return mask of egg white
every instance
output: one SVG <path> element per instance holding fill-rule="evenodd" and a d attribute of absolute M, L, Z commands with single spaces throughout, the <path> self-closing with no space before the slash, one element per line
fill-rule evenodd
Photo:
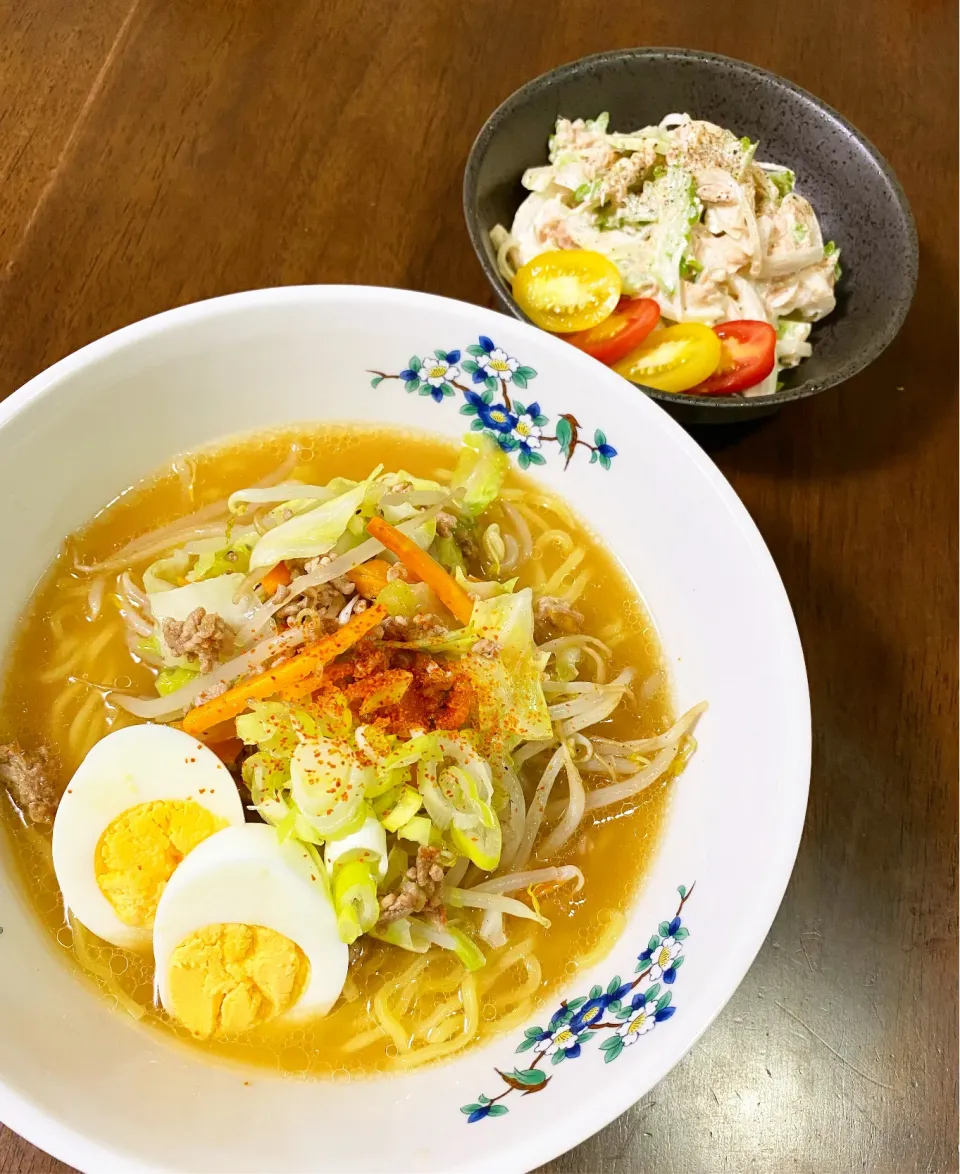
<path fill-rule="evenodd" d="M 334 909 L 323 872 L 303 846 L 289 840 L 281 843 L 274 827 L 261 824 L 248 824 L 218 831 L 193 850 L 173 874 L 160 899 L 154 925 L 155 981 L 161 1004 L 170 1011 L 170 962 L 176 947 L 191 934 L 210 925 L 235 923 L 265 927 L 285 936 L 301 948 L 309 963 L 309 978 L 300 999 L 283 1015 L 286 1019 L 325 1015 L 342 991 L 348 968 L 348 947 L 339 938 Z"/>
<path fill-rule="evenodd" d="M 152 940 L 152 927 L 132 927 L 123 923 L 97 883 L 95 872 L 95 851 L 101 836 L 110 823 L 124 812 L 143 803 L 166 800 L 192 800 L 232 826 L 244 823 L 243 805 L 235 781 L 213 752 L 196 739 L 173 727 L 147 724 L 124 728 L 107 735 L 91 749 L 72 778 L 60 802 L 54 822 L 52 846 L 55 873 L 67 907 L 90 931 L 112 944 L 131 949 L 148 949 Z"/>

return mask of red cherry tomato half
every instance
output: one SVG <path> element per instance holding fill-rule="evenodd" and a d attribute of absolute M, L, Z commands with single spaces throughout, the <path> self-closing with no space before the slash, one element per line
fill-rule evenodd
<path fill-rule="evenodd" d="M 769 323 L 751 320 L 739 320 L 717 324 L 712 328 L 723 343 L 719 368 L 707 379 L 689 390 L 691 395 L 729 395 L 756 386 L 770 374 L 774 367 L 777 341 L 776 331 Z"/>
<path fill-rule="evenodd" d="M 660 309 L 658 303 L 652 299 L 644 298 L 624 299 L 608 318 L 592 328 L 565 336 L 567 341 L 603 363 L 610 365 L 618 361 L 645 340 L 660 320 Z"/>

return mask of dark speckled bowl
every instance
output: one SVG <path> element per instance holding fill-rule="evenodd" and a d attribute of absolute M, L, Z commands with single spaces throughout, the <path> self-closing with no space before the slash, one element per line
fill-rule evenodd
<path fill-rule="evenodd" d="M 786 385 L 777 395 L 751 398 L 699 398 L 644 389 L 685 424 L 739 421 L 771 413 L 784 403 L 821 392 L 850 378 L 876 359 L 898 333 L 913 297 L 917 270 L 917 236 L 907 200 L 890 167 L 871 144 L 839 114 L 802 89 L 773 74 L 740 61 L 703 52 L 664 48 L 618 50 L 585 58 L 537 77 L 510 96 L 486 121 L 471 150 L 464 178 L 464 210 L 474 249 L 503 306 L 520 319 L 524 317 L 498 270 L 488 231 L 499 222 L 509 226 L 525 192 L 519 180 L 525 168 L 547 162 L 547 140 L 559 115 L 588 118 L 609 110 L 612 129 L 627 130 L 659 121 L 666 114 L 678 110 L 716 123 L 760 142 L 758 157 L 785 164 L 796 172 L 798 190 L 812 202 L 826 239 L 834 239 L 842 250 L 843 276 L 837 287 L 838 308 L 812 331 L 813 356 L 782 376 Z"/>

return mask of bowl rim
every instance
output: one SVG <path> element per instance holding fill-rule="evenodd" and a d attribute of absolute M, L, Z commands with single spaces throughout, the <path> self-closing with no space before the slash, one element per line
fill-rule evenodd
<path fill-rule="evenodd" d="M 784 796 L 785 817 L 781 832 L 782 848 L 776 868 L 766 875 L 753 910 L 724 959 L 714 968 L 706 1013 L 688 1021 L 688 1028 L 675 1032 L 656 1065 L 653 1079 L 598 1081 L 581 1096 L 575 1111 L 566 1113 L 553 1130 L 537 1132 L 503 1150 L 502 1170 L 531 1170 L 586 1140 L 636 1103 L 683 1059 L 728 1003 L 752 965 L 776 917 L 794 867 L 804 825 L 809 790 L 812 735 L 809 690 L 800 638 L 789 599 L 772 556 L 749 512 L 713 461 L 675 420 L 662 411 L 660 421 L 680 453 L 699 468 L 749 546 L 755 572 L 762 576 L 777 604 L 777 622 L 782 638 L 778 651 L 793 706 L 794 753 L 790 774 L 797 781 Z M 72 352 L 32 378 L 0 404 L 0 431 L 34 402 L 56 394 L 57 388 L 77 371 L 91 368 L 112 354 L 186 324 L 229 315 L 236 310 L 282 305 L 322 305 L 330 299 L 365 305 L 375 296 L 388 306 L 411 304 L 504 319 L 497 311 L 437 295 L 388 287 L 337 285 L 297 285 L 248 290 L 185 304 L 127 325 Z M 60 1160 L 87 1170 L 161 1172 L 169 1170 L 113 1145 L 87 1136 L 0 1081 L 0 1119 L 17 1133 Z M 513 325 L 530 335 L 530 345 L 544 347 L 569 361 L 568 346 L 558 339 L 521 321 Z M 458 1168 L 480 1174 L 490 1168 L 481 1146 Z M 630 395 L 626 381 L 608 382 L 612 395 Z M 655 412 L 660 409 L 640 401 L 639 410 Z M 572 361 L 590 364 L 588 355 Z"/>
<path fill-rule="evenodd" d="M 879 171 L 903 223 L 902 255 L 905 263 L 908 295 L 898 305 L 886 330 L 874 333 L 854 358 L 841 365 L 838 374 L 817 382 L 806 379 L 797 386 L 770 394 L 746 398 L 693 396 L 682 393 L 668 393 L 636 383 L 646 395 L 664 405 L 689 407 L 715 412 L 729 419 L 803 399 L 844 383 L 871 365 L 896 338 L 910 309 L 916 289 L 919 259 L 916 225 L 908 198 L 894 171 L 875 145 L 837 110 L 806 89 L 776 73 L 740 59 L 703 50 L 664 46 L 639 47 L 601 51 L 560 65 L 529 80 L 504 99 L 488 117 L 473 141 L 465 166 L 462 193 L 463 210 L 470 242 L 490 285 L 504 308 L 521 321 L 531 322 L 516 303 L 498 270 L 489 258 L 476 212 L 476 186 L 481 163 L 494 136 L 533 92 L 587 72 L 598 64 L 629 61 L 641 64 L 654 60 L 696 61 L 763 81 L 792 95 L 802 103 L 817 108 L 851 138 Z"/>

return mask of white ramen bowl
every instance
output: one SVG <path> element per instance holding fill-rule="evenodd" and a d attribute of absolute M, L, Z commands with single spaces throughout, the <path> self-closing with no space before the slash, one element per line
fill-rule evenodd
<path fill-rule="evenodd" d="M 43 1149 L 87 1172 L 190 1171 L 526 1171 L 580 1142 L 632 1105 L 680 1060 L 733 994 L 771 925 L 791 871 L 803 823 L 809 779 L 810 723 L 806 678 L 794 618 L 774 564 L 747 512 L 708 458 L 664 412 L 608 369 L 544 332 L 485 309 L 418 293 L 364 287 L 289 287 L 243 293 L 180 308 L 121 330 L 54 365 L 0 405 L 0 499 L 5 503 L 5 590 L 0 596 L 0 643 L 8 643 L 22 607 L 64 538 L 128 486 L 172 457 L 229 434 L 309 420 L 377 422 L 459 437 L 470 424 L 504 428 L 502 382 L 484 383 L 484 371 L 503 367 L 513 413 L 514 458 L 572 503 L 631 574 L 655 621 L 672 674 L 676 711 L 707 698 L 711 708 L 698 727 L 699 751 L 673 787 L 666 830 L 619 939 L 609 956 L 539 1008 L 531 1023 L 435 1068 L 351 1082 L 312 1082 L 222 1065 L 135 1024 L 76 979 L 30 907 L 6 853 L 0 863 L 0 1119 Z M 638 1004 L 622 1026 L 591 1029 L 617 985 L 623 1008 Z M 447 395 L 422 360 L 439 351 L 448 367 Z M 576 443 L 568 465 L 556 437 Z M 532 404 L 549 422 L 533 424 Z"/>

